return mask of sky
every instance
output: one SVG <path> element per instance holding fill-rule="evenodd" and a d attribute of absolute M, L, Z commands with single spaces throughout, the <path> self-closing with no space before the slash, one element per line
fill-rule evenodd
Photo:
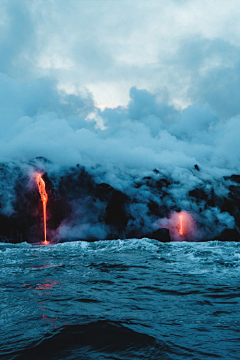
<path fill-rule="evenodd" d="M 156 94 L 158 99 L 181 109 L 191 104 L 208 102 L 215 111 L 223 118 L 234 115 L 239 111 L 240 102 L 238 98 L 237 89 L 239 88 L 240 26 L 239 21 L 240 9 L 238 0 L 177 0 L 154 0 L 150 1 L 142 0 L 24 0 L 2 0 L 0 6 L 1 10 L 0 33 L 0 71 L 20 81 L 49 77 L 55 80 L 58 88 L 68 93 L 77 94 L 91 93 L 97 106 L 101 108 L 105 106 L 113 107 L 119 105 L 128 106 L 130 88 L 135 86 L 140 89 L 145 89 Z"/>

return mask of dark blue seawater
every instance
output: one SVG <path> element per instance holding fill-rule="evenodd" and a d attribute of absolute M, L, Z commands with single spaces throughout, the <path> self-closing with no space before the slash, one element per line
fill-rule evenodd
<path fill-rule="evenodd" d="M 240 359 L 240 244 L 231 242 L 185 243 L 175 243 L 163 244 L 150 239 L 103 241 L 94 243 L 78 242 L 67 243 L 50 246 L 41 246 L 0 244 L 0 286 L 1 290 L 0 311 L 0 354 L 3 359 L 43 360 L 56 359 L 222 359 Z"/>

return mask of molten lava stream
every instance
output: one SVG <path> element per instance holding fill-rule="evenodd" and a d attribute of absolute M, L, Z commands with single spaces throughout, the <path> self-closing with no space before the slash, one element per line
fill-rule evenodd
<path fill-rule="evenodd" d="M 48 199 L 48 195 L 47 195 L 45 187 L 45 183 L 43 179 L 42 178 L 41 174 L 38 174 L 37 177 L 37 182 L 39 190 L 39 191 L 43 205 L 43 209 L 44 227 L 44 239 L 43 244 L 46 245 L 50 242 L 47 241 L 47 235 L 46 218 L 46 207 Z"/>
<path fill-rule="evenodd" d="M 179 233 L 182 237 L 184 235 L 183 224 L 183 215 L 181 214 L 179 215 L 180 223 Z"/>

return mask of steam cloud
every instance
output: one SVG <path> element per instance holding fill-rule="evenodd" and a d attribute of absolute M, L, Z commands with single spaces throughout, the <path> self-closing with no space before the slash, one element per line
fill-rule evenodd
<path fill-rule="evenodd" d="M 161 168 L 166 175 L 171 175 L 176 180 L 184 181 L 188 179 L 188 189 L 202 181 L 189 171 L 196 163 L 204 170 L 205 176 L 211 180 L 238 171 L 240 163 L 239 134 L 240 136 L 239 116 L 231 118 L 226 121 L 220 121 L 217 115 L 207 104 L 190 106 L 182 111 L 178 111 L 166 104 L 158 104 L 154 95 L 146 91 L 134 88 L 130 90 L 130 102 L 127 108 L 120 107 L 101 111 L 93 105 L 93 101 L 90 96 L 86 99 L 78 96 L 58 93 L 53 84 L 47 80 L 41 80 L 33 82 L 20 84 L 3 74 L 0 79 L 1 83 L 0 105 L 1 117 L 1 141 L 0 145 L 1 161 L 24 160 L 39 156 L 43 156 L 58 164 L 71 166 L 79 163 L 89 168 L 99 163 L 106 170 L 111 170 L 109 181 L 115 186 L 123 188 L 126 180 L 118 176 L 119 172 L 143 175 L 155 168 Z"/>

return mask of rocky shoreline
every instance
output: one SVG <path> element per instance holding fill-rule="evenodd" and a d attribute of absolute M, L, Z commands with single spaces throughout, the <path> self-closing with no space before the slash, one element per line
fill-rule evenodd
<path fill-rule="evenodd" d="M 199 180 L 198 185 L 190 190 L 186 187 L 184 192 L 182 183 L 163 175 L 159 169 L 155 169 L 147 176 L 131 180 L 130 185 L 123 190 L 118 189 L 105 182 L 101 182 L 97 177 L 78 164 L 74 167 L 58 167 L 43 158 L 37 158 L 26 163 L 0 163 L 0 242 L 19 243 L 25 241 L 32 243 L 39 242 L 42 236 L 42 206 L 38 190 L 31 177 L 34 172 L 40 171 L 46 184 L 48 196 L 47 220 L 48 236 L 53 242 L 77 240 L 96 241 L 102 239 L 122 239 L 147 237 L 164 242 L 172 241 L 169 229 L 158 226 L 158 219 L 168 218 L 171 213 L 183 210 L 191 213 L 198 229 L 195 237 L 191 239 L 187 238 L 182 240 L 201 241 L 213 240 L 228 241 L 240 241 L 240 175 L 234 174 L 210 181 Z M 200 178 L 201 169 L 197 165 L 190 171 L 196 179 Z"/>

